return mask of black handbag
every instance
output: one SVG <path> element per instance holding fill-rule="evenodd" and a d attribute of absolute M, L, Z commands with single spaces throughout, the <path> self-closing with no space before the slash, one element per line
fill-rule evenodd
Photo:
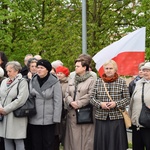
<path fill-rule="evenodd" d="M 17 109 L 13 111 L 15 117 L 30 117 L 35 115 L 36 113 L 35 101 L 35 97 L 33 97 L 29 96 L 25 104 Z M 17 96 L 19 92 L 19 85 L 21 81 L 19 81 L 17 88 Z M 15 97 L 12 101 L 15 99 L 16 99 Z"/>
<path fill-rule="evenodd" d="M 0 122 L 2 122 L 4 117 L 1 113 L 0 116 Z"/>
<path fill-rule="evenodd" d="M 142 93 L 142 107 L 141 112 L 139 118 L 139 123 L 143 126 L 147 128 L 150 128 L 150 109 L 145 105 L 144 100 L 144 84 L 143 82 Z"/>
<path fill-rule="evenodd" d="M 76 112 L 76 123 L 79 124 L 89 124 L 93 123 L 93 106 L 90 104 L 87 105 L 81 108 L 79 108 L 75 110 Z M 75 86 L 74 96 L 73 100 L 75 101 L 77 87 Z"/>
<path fill-rule="evenodd" d="M 89 124 L 93 123 L 93 106 L 90 104 L 87 105 L 81 108 L 77 109 L 76 110 L 76 120 L 77 122 L 75 123 L 80 124 Z"/>

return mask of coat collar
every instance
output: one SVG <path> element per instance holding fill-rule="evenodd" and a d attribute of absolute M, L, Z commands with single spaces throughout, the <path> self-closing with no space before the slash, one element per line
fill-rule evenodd
<path fill-rule="evenodd" d="M 20 73 L 17 75 L 17 79 L 16 77 L 15 80 L 9 85 L 8 89 L 12 88 L 15 84 L 16 84 L 22 79 L 22 75 Z M 6 82 L 8 79 L 7 77 Z"/>
<path fill-rule="evenodd" d="M 51 73 L 47 81 L 40 87 L 40 86 L 37 79 L 37 75 L 36 75 L 31 79 L 31 83 L 32 85 L 31 86 L 38 92 L 42 95 L 42 91 L 44 91 L 49 88 L 51 87 L 58 82 L 59 82 L 58 78 L 52 74 Z"/>

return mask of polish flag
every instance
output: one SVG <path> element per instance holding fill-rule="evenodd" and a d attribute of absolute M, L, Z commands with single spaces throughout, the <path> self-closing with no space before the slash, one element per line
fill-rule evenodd
<path fill-rule="evenodd" d="M 96 69 L 98 70 L 100 77 L 103 73 L 103 67 L 102 67 L 105 62 L 112 59 L 117 62 L 118 68 L 118 73 L 119 75 L 130 76 L 137 75 L 138 73 L 138 66 L 140 63 L 145 61 L 145 39 L 146 29 L 147 28 L 143 27 L 131 33 L 130 33 L 119 40 L 106 47 L 96 54 L 93 58 L 93 59 L 96 64 Z"/>

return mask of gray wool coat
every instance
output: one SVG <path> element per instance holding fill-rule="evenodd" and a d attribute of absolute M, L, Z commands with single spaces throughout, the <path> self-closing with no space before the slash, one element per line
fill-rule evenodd
<path fill-rule="evenodd" d="M 30 82 L 30 94 L 33 96 L 35 96 L 35 100 L 37 113 L 36 115 L 30 118 L 29 119 L 29 123 L 35 125 L 48 125 L 56 123 L 59 123 L 61 119 L 62 105 L 62 93 L 61 86 L 59 81 L 54 75 L 50 74 L 50 75 L 46 82 L 40 87 L 37 77 L 38 76 L 34 76 Z"/>
<path fill-rule="evenodd" d="M 26 80 L 24 79 L 22 79 L 22 75 L 18 73 L 18 77 L 13 81 L 9 87 L 7 87 L 7 84 L 8 78 L 4 79 L 1 84 L 0 91 L 0 108 L 2 105 L 4 109 L 7 114 L 4 117 L 3 121 L 1 122 L 0 123 L 0 137 L 2 137 L 10 139 L 21 139 L 26 138 L 27 119 L 27 117 L 18 118 L 14 116 L 13 111 L 18 108 L 22 106 L 26 101 L 29 95 L 28 84 Z M 19 87 L 19 92 L 18 97 L 17 95 L 17 86 L 20 79 L 21 81 Z M 14 101 L 11 100 L 16 97 L 16 95 L 17 97 Z"/>
<path fill-rule="evenodd" d="M 73 101 L 74 95 L 75 86 L 74 79 L 70 79 L 72 80 L 69 80 L 68 87 L 66 91 L 65 98 L 65 102 L 68 109 L 68 113 L 67 116 L 65 141 L 64 148 L 66 150 L 93 150 L 94 134 L 94 124 L 76 124 L 76 114 L 75 110 L 71 108 L 69 104 Z M 95 81 L 93 77 L 92 76 L 85 80 L 85 81 L 78 84 L 76 96 L 75 101 L 77 101 L 78 105 L 80 108 L 90 103 L 90 96 L 94 86 Z M 93 114 L 94 116 L 94 113 Z"/>

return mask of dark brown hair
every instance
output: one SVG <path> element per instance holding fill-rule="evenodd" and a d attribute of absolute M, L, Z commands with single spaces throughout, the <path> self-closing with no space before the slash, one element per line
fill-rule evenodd
<path fill-rule="evenodd" d="M 81 59 L 82 59 L 86 60 L 89 65 L 91 64 L 92 58 L 89 54 L 80 54 L 78 58 Z"/>
<path fill-rule="evenodd" d="M 86 62 L 86 60 L 82 58 L 79 58 L 75 60 L 75 65 L 77 62 L 81 62 L 82 67 L 86 67 L 86 71 L 89 71 L 89 64 L 87 60 Z"/>

